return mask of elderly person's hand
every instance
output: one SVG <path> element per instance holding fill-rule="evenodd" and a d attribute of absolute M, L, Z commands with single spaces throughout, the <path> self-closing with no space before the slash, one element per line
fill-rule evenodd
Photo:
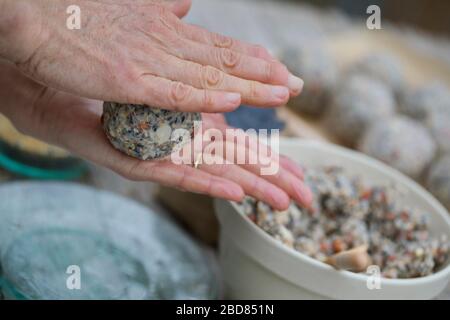
<path fill-rule="evenodd" d="M 126 156 L 112 147 L 102 130 L 100 122 L 101 102 L 92 99 L 129 103 L 146 104 L 167 109 L 212 113 L 233 110 L 242 102 L 259 106 L 272 106 L 284 104 L 291 95 L 300 94 L 303 82 L 288 72 L 285 66 L 273 59 L 265 49 L 212 33 L 179 20 L 189 9 L 191 1 L 137 0 L 60 0 L 0 0 L 0 57 L 10 61 L 0 60 L 0 110 L 23 132 L 48 142 L 65 148 L 74 154 L 111 169 L 130 179 L 154 181 L 166 185 L 236 201 L 240 201 L 245 194 L 251 195 L 280 210 L 286 209 L 291 198 L 303 205 L 310 205 L 311 192 L 305 187 L 301 170 L 288 159 L 272 155 L 270 161 L 280 168 L 275 175 L 260 176 L 262 165 L 229 163 L 219 164 L 203 164 L 197 169 L 187 165 L 179 165 L 169 161 L 143 161 Z M 69 5 L 78 5 L 81 10 L 81 30 L 66 29 L 66 10 Z M 203 129 L 214 128 L 224 131 L 227 127 L 221 115 L 203 114 Z M 226 135 L 223 142 L 224 148 L 232 147 L 247 154 L 254 152 L 252 144 L 237 145 L 240 141 L 228 141 Z"/>
<path fill-rule="evenodd" d="M 309 205 L 312 199 L 310 191 L 304 185 L 302 171 L 292 162 L 286 158 L 272 155 L 273 161 L 278 161 L 279 170 L 275 175 L 260 176 L 261 164 L 241 164 L 233 163 L 203 164 L 196 169 L 188 165 L 175 164 L 170 159 L 165 161 L 143 161 L 127 156 L 113 148 L 107 139 L 100 123 L 102 108 L 102 102 L 79 97 L 42 86 L 21 74 L 13 65 L 0 60 L 0 98 L 2 102 L 0 109 L 15 125 L 21 131 L 45 141 L 65 148 L 74 154 L 98 164 L 109 168 L 127 178 L 134 180 L 152 181 L 181 189 L 236 201 L 241 201 L 245 193 L 269 204 L 279 210 L 287 209 L 291 198 L 301 205 Z M 214 128 L 224 131 L 228 127 L 221 115 L 203 114 L 203 129 Z M 248 143 L 238 145 L 241 141 L 226 141 L 226 136 L 223 143 L 248 155 L 255 146 Z M 272 165 L 264 161 L 264 167 Z"/>
<path fill-rule="evenodd" d="M 176 16 L 184 14 L 190 3 L 183 1 L 181 5 L 163 6 L 164 1 L 148 0 L 0 0 L 0 5 L 3 12 L 0 21 L 0 55 L 16 64 L 26 75 L 47 86 L 87 98 L 125 103 L 146 104 L 167 109 L 204 112 L 229 112 L 243 103 L 258 106 L 276 106 L 286 103 L 290 95 L 299 95 L 303 84 L 302 80 L 290 74 L 284 65 L 277 61 L 262 47 L 238 41 L 183 22 Z M 81 30 L 71 30 L 66 27 L 67 7 L 77 5 L 81 10 Z"/>

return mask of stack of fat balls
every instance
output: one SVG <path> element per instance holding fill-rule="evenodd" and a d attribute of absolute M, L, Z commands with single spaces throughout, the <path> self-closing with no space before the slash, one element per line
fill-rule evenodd
<path fill-rule="evenodd" d="M 387 52 L 376 52 L 366 55 L 343 70 L 338 65 L 335 59 L 329 53 L 324 43 L 302 44 L 282 50 L 281 59 L 305 81 L 303 94 L 287 103 L 289 107 L 304 116 L 315 118 L 344 145 L 354 148 L 382 161 L 414 179 L 426 187 L 450 211 L 450 164 L 448 160 L 450 156 L 450 89 L 438 80 L 417 86 L 411 86 L 406 80 L 402 62 L 395 56 Z"/>

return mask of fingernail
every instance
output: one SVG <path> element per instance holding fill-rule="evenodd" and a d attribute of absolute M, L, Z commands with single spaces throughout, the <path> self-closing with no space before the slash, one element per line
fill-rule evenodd
<path fill-rule="evenodd" d="M 240 104 L 241 96 L 239 93 L 227 93 L 225 96 L 225 98 L 229 105 L 238 105 Z"/>
<path fill-rule="evenodd" d="M 281 86 L 272 86 L 272 91 L 271 89 L 273 96 L 274 96 L 278 99 L 284 100 L 285 99 L 289 96 L 289 92 L 288 88 Z"/>
<path fill-rule="evenodd" d="M 304 82 L 302 79 L 291 74 L 289 74 L 288 79 L 288 86 L 291 91 L 295 94 L 299 94 L 302 90 L 303 88 Z"/>

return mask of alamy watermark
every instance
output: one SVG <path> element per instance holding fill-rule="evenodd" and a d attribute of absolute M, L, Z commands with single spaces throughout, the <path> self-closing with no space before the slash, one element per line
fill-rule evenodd
<path fill-rule="evenodd" d="M 66 27 L 70 30 L 80 30 L 81 28 L 81 9 L 79 6 L 75 5 L 71 5 L 67 7 L 66 12 L 69 15 L 66 20 Z"/>
<path fill-rule="evenodd" d="M 381 289 L 381 274 L 380 267 L 376 265 L 371 265 L 367 268 L 366 272 L 368 275 L 366 282 L 366 285 L 369 290 Z"/>
<path fill-rule="evenodd" d="M 66 285 L 67 289 L 72 290 L 80 290 L 81 288 L 81 270 L 79 266 L 77 265 L 71 265 L 67 267 L 66 272 L 69 275 L 66 280 Z"/>
<path fill-rule="evenodd" d="M 366 12 L 369 16 L 366 21 L 366 25 L 369 30 L 378 30 L 382 29 L 381 22 L 381 8 L 377 5 L 370 5 L 369 7 L 368 5 Z"/>
<path fill-rule="evenodd" d="M 171 140 L 176 141 L 181 137 L 187 137 L 187 145 L 180 150 L 171 154 L 171 160 L 174 164 L 193 165 L 197 167 L 203 164 L 210 165 L 239 164 L 237 165 L 257 165 L 260 169 L 260 175 L 276 175 L 279 170 L 279 137 L 280 133 L 278 129 L 269 130 L 265 129 L 256 130 L 251 128 L 245 131 L 241 129 L 229 128 L 225 130 L 221 130 L 214 128 L 204 129 L 202 120 L 194 122 L 194 136 L 191 140 L 189 131 L 181 128 L 174 130 L 171 135 Z"/>

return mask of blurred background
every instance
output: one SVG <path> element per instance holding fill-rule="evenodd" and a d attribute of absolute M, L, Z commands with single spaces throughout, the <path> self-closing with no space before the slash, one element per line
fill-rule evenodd
<path fill-rule="evenodd" d="M 337 7 L 351 16 L 364 16 L 366 9 L 369 5 L 377 5 L 381 7 L 383 11 L 383 17 L 390 21 L 398 23 L 403 23 L 415 26 L 428 31 L 450 36 L 450 20 L 447 13 L 450 11 L 450 2 L 441 0 L 396 0 L 392 1 L 384 0 L 361 0 L 357 1 L 347 0 L 284 0 L 295 3 L 309 3 L 321 7 Z"/>

